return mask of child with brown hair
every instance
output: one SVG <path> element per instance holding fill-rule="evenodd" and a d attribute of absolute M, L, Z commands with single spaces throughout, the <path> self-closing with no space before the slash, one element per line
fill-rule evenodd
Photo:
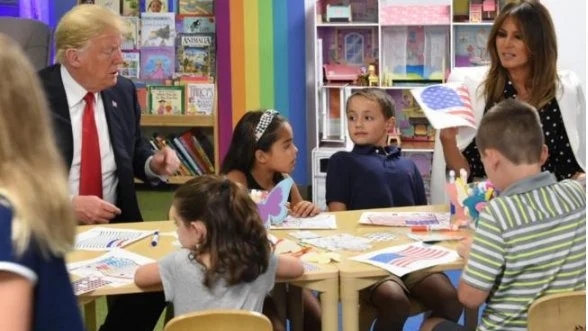
<path fill-rule="evenodd" d="M 218 176 L 207 175 L 194 178 L 183 185 L 175 192 L 169 216 L 176 224 L 178 237 L 183 249 L 170 254 L 158 262 L 142 266 L 135 273 L 135 283 L 141 287 L 148 287 L 162 284 L 166 300 L 173 303 L 175 315 L 210 309 L 241 309 L 261 312 L 265 297 L 273 287 L 277 276 L 281 279 L 295 278 L 303 274 L 304 269 L 299 259 L 293 257 L 273 255 L 266 231 L 259 217 L 255 203 L 249 197 L 248 192 L 232 181 Z"/>
<path fill-rule="evenodd" d="M 387 134 L 394 125 L 394 105 L 390 95 L 380 88 L 366 88 L 354 92 L 346 102 L 349 134 L 355 145 L 351 152 L 338 152 L 330 158 L 327 171 L 326 200 L 330 211 L 336 211 L 420 205 L 426 205 L 424 184 L 415 163 L 409 158 L 402 157 L 400 149 L 395 146 L 387 146 Z M 389 276 L 361 293 L 362 300 L 374 306 L 379 314 L 374 327 L 374 331 L 387 330 L 402 330 L 404 324 L 409 315 L 410 298 L 415 298 L 432 311 L 431 315 L 456 321 L 461 314 L 462 308 L 457 299 L 457 292 L 444 273 L 430 273 L 421 271 L 409 274 L 403 277 Z"/>
<path fill-rule="evenodd" d="M 541 169 L 548 155 L 539 114 L 532 106 L 516 100 L 505 100 L 490 109 L 482 119 L 476 137 L 476 142 L 487 177 L 501 193 L 498 197 L 490 201 L 481 213 L 474 238 L 468 238 L 461 243 L 458 252 L 467 262 L 458 287 L 458 297 L 465 307 L 475 308 L 487 302 L 478 330 L 527 330 L 527 310 L 536 299 L 548 294 L 585 290 L 586 258 L 586 194 L 580 183 L 570 179 L 559 182 L 553 174 Z M 467 330 L 453 322 L 436 317 L 426 320 L 421 330 Z"/>

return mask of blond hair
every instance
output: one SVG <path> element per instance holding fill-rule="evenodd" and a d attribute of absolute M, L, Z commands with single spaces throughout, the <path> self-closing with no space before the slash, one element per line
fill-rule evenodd
<path fill-rule="evenodd" d="M 89 40 L 101 34 L 108 29 L 114 29 L 122 33 L 126 32 L 126 28 L 120 16 L 113 12 L 98 5 L 87 4 L 83 4 L 74 7 L 64 15 L 58 24 L 55 32 L 56 46 L 56 61 L 63 64 L 65 59 L 65 51 L 69 49 L 81 49 L 86 46 Z"/>
<path fill-rule="evenodd" d="M 487 103 L 491 105 L 504 99 L 503 91 L 508 78 L 508 71 L 501 65 L 496 46 L 497 35 L 507 18 L 513 18 L 517 24 L 529 54 L 530 73 L 526 83 L 530 88 L 529 103 L 539 109 L 552 100 L 556 95 L 557 71 L 557 61 L 558 53 L 556 36 L 553 23 L 548 10 L 537 0 L 518 0 L 510 2 L 503 7 L 500 14 L 495 20 L 488 39 L 487 49 L 491 59 L 491 63 L 488 75 L 484 83 L 484 89 Z"/>
<path fill-rule="evenodd" d="M 6 196 L 13 206 L 13 225 L 12 240 L 17 254 L 22 254 L 29 245 L 32 238 L 45 255 L 51 253 L 60 257 L 70 249 L 74 239 L 76 223 L 69 194 L 65 166 L 57 149 L 51 127 L 48 106 L 38 78 L 32 66 L 19 46 L 7 36 L 0 34 L 0 70 L 6 83 L 0 89 L 0 193 Z"/>

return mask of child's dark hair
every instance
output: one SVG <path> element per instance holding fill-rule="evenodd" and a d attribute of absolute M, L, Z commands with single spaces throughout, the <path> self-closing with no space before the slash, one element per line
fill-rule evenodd
<path fill-rule="evenodd" d="M 357 96 L 361 96 L 368 99 L 377 102 L 379 105 L 386 120 L 394 116 L 395 111 L 395 107 L 394 102 L 389 94 L 383 90 L 378 88 L 363 88 L 355 91 L 348 99 L 346 105 L 346 111 L 349 112 L 349 104 L 351 99 Z"/>
<path fill-rule="evenodd" d="M 229 286 L 243 282 L 251 282 L 267 270 L 271 250 L 269 241 L 264 227 L 257 211 L 257 206 L 250 198 L 247 191 L 228 179 L 214 175 L 206 175 L 193 178 L 178 188 L 174 195 L 173 205 L 179 218 L 185 222 L 200 221 L 204 223 L 207 233 L 203 243 L 192 251 L 196 260 L 203 253 L 210 253 L 210 266 L 206 271 L 204 282 L 205 286 L 210 287 L 220 278 L 224 278 Z"/>
<path fill-rule="evenodd" d="M 516 165 L 523 164 L 532 164 L 540 162 L 544 143 L 544 137 L 538 113 L 534 107 L 526 103 L 511 99 L 507 99 L 497 104 L 488 111 L 483 117 L 479 128 L 477 132 L 476 141 L 477 146 L 481 154 L 488 149 L 495 149 L 505 156 L 509 160 Z"/>
<path fill-rule="evenodd" d="M 255 130 L 263 114 L 272 110 L 260 110 L 258 111 L 249 111 L 243 115 L 237 124 L 234 130 L 230 146 L 221 167 L 221 173 L 226 174 L 233 170 L 238 170 L 244 173 L 249 173 L 254 164 L 255 158 L 255 151 L 259 149 L 265 152 L 269 151 L 271 147 L 278 139 L 278 130 L 287 119 L 278 114 L 274 115 L 270 123 L 264 131 L 258 141 L 256 141 Z"/>

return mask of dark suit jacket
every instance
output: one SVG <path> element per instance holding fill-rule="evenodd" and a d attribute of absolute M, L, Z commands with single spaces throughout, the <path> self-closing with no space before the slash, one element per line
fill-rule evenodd
<path fill-rule="evenodd" d="M 148 143 L 141 135 L 140 122 L 140 109 L 134 84 L 130 80 L 119 76 L 116 85 L 101 92 L 109 132 L 110 140 L 114 153 L 115 162 L 117 167 L 116 174 L 118 178 L 117 197 L 116 205 L 121 209 L 121 213 L 111 222 L 129 222 L 142 220 L 136 196 L 134 177 L 146 180 L 144 168 L 146 160 L 153 153 Z M 73 157 L 73 137 L 68 104 L 65 91 L 60 72 L 60 65 L 56 64 L 43 69 L 39 73 L 49 104 L 52 115 L 52 121 L 57 144 L 68 170 L 70 169 Z"/>

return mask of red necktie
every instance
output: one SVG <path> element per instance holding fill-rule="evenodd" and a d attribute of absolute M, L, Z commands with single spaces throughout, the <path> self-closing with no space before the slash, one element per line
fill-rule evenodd
<path fill-rule="evenodd" d="M 79 195 L 94 195 L 102 198 L 102 183 L 101 160 L 100 149 L 97 129 L 94 114 L 94 94 L 88 92 L 84 98 L 86 104 L 84 110 L 82 121 L 82 145 L 81 154 L 80 177 Z"/>

